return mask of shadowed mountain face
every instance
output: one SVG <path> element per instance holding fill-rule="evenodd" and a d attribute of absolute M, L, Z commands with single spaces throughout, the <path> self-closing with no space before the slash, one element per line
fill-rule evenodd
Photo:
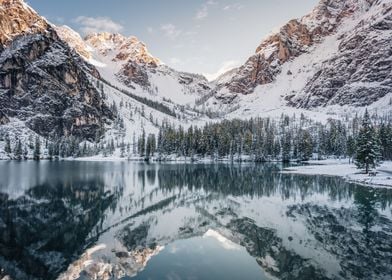
<path fill-rule="evenodd" d="M 175 261 L 181 267 L 192 266 L 192 256 L 200 254 L 195 248 L 208 248 L 219 255 L 238 256 L 238 263 L 244 259 L 233 251 L 236 246 L 251 256 L 249 265 L 260 267 L 264 274 L 283 279 L 383 279 L 391 274 L 392 250 L 389 237 L 392 232 L 391 204 L 392 192 L 386 189 L 371 189 L 346 183 L 338 178 L 279 174 L 280 165 L 149 165 L 125 163 L 54 162 L 40 163 L 27 162 L 23 163 L 1 163 L 0 175 L 9 174 L 0 185 L 0 267 L 14 279 L 65 279 L 83 277 L 80 279 L 104 279 L 150 275 L 165 262 Z M 214 274 L 214 264 L 201 268 Z M 216 267 L 232 260 L 222 257 Z M 185 277 L 189 271 L 178 269 L 177 274 Z M 211 237 L 219 246 L 207 245 Z M 17 177 L 22 171 L 29 179 Z M 189 245 L 176 242 L 189 239 Z M 193 271 L 196 279 L 202 276 Z M 165 258 L 153 257 L 162 254 Z"/>
<path fill-rule="evenodd" d="M 112 118 L 112 114 L 106 105 L 102 101 L 99 93 L 88 80 L 86 72 L 96 71 L 88 65 L 60 39 L 50 25 L 30 8 L 22 0 L 2 0 L 0 5 L 0 113 L 4 125 L 8 118 L 16 118 L 24 122 L 27 127 L 45 137 L 52 136 L 74 135 L 84 139 L 92 139 Z"/>

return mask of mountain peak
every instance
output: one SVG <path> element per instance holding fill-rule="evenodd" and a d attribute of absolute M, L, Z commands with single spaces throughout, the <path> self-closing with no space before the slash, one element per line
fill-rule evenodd
<path fill-rule="evenodd" d="M 0 45 L 3 45 L 7 43 L 17 36 L 23 34 L 41 33 L 46 31 L 49 25 L 45 19 L 39 15 L 22 0 L 0 0 Z"/>
<path fill-rule="evenodd" d="M 127 37 L 117 33 L 101 32 L 103 33 L 94 33 L 86 36 L 84 40 L 89 45 L 98 51 L 101 55 L 106 56 L 110 54 L 114 55 L 113 61 L 123 61 L 125 62 L 132 61 L 136 62 L 140 64 L 152 66 L 157 66 L 161 64 L 160 60 L 152 56 L 149 52 L 145 44 L 136 37 L 135 36 Z"/>
<path fill-rule="evenodd" d="M 70 47 L 74 49 L 77 53 L 86 59 L 89 60 L 93 57 L 92 56 L 87 45 L 79 34 L 75 31 L 69 27 L 65 25 L 61 26 L 55 26 L 55 29 L 59 37 L 64 41 L 68 43 Z"/>
<path fill-rule="evenodd" d="M 118 33 L 100 32 L 98 33 L 92 33 L 85 36 L 84 40 L 90 43 L 90 44 L 109 43 L 117 44 L 121 43 L 127 39 L 126 37 Z"/>
<path fill-rule="evenodd" d="M 299 19 L 293 19 L 281 27 L 278 31 L 266 37 L 256 49 L 255 54 L 249 58 L 245 65 L 239 67 L 237 72 L 231 81 L 226 83 L 227 88 L 232 92 L 248 94 L 252 92 L 257 86 L 271 83 L 281 71 L 281 66 L 285 63 L 294 59 L 302 54 L 308 52 L 309 48 L 319 43 L 326 37 L 335 33 L 342 26 L 342 22 L 348 19 L 352 20 L 363 15 L 377 4 L 378 5 L 391 2 L 391 0 L 321 0 L 317 6 L 307 15 Z"/>
<path fill-rule="evenodd" d="M 300 19 L 300 21 L 308 27 L 310 31 L 314 31 L 314 29 L 322 29 L 325 31 L 332 31 L 343 19 L 356 13 L 362 13 L 369 9 L 377 0 L 321 0 L 315 8 L 311 12 Z"/>

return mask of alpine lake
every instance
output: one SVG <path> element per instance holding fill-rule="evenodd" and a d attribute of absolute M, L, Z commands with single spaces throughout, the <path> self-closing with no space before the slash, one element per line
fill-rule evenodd
<path fill-rule="evenodd" d="M 152 164 L 131 162 L 33 161 L 2 161 L 0 165 L 0 279 L 8 275 L 13 279 L 215 279 L 392 279 L 392 189 L 367 187 L 347 182 L 337 177 L 296 175 L 282 173 L 283 166 L 279 164 Z"/>

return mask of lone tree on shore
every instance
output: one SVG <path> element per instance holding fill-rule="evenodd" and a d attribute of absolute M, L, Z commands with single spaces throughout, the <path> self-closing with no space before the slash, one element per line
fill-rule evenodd
<path fill-rule="evenodd" d="M 363 169 L 363 167 L 368 175 L 370 168 L 374 168 L 378 165 L 380 158 L 380 148 L 378 138 L 374 128 L 371 123 L 368 111 L 366 109 L 362 123 L 362 126 L 359 132 L 357 140 L 357 146 L 355 162 L 358 168 Z"/>

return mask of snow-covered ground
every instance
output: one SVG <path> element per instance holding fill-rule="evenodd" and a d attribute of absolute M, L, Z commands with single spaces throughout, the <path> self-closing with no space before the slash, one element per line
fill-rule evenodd
<path fill-rule="evenodd" d="M 392 187 L 392 162 L 388 161 L 381 164 L 376 170 L 376 175 L 370 175 L 365 174 L 360 170 L 356 168 L 355 164 L 349 162 L 347 158 L 343 160 L 331 160 L 313 161 L 309 161 L 310 165 L 300 166 L 293 167 L 287 168 L 282 172 L 287 173 L 291 173 L 307 175 L 316 175 L 339 176 L 345 178 L 346 180 L 366 185 L 375 186 L 381 186 Z"/>

